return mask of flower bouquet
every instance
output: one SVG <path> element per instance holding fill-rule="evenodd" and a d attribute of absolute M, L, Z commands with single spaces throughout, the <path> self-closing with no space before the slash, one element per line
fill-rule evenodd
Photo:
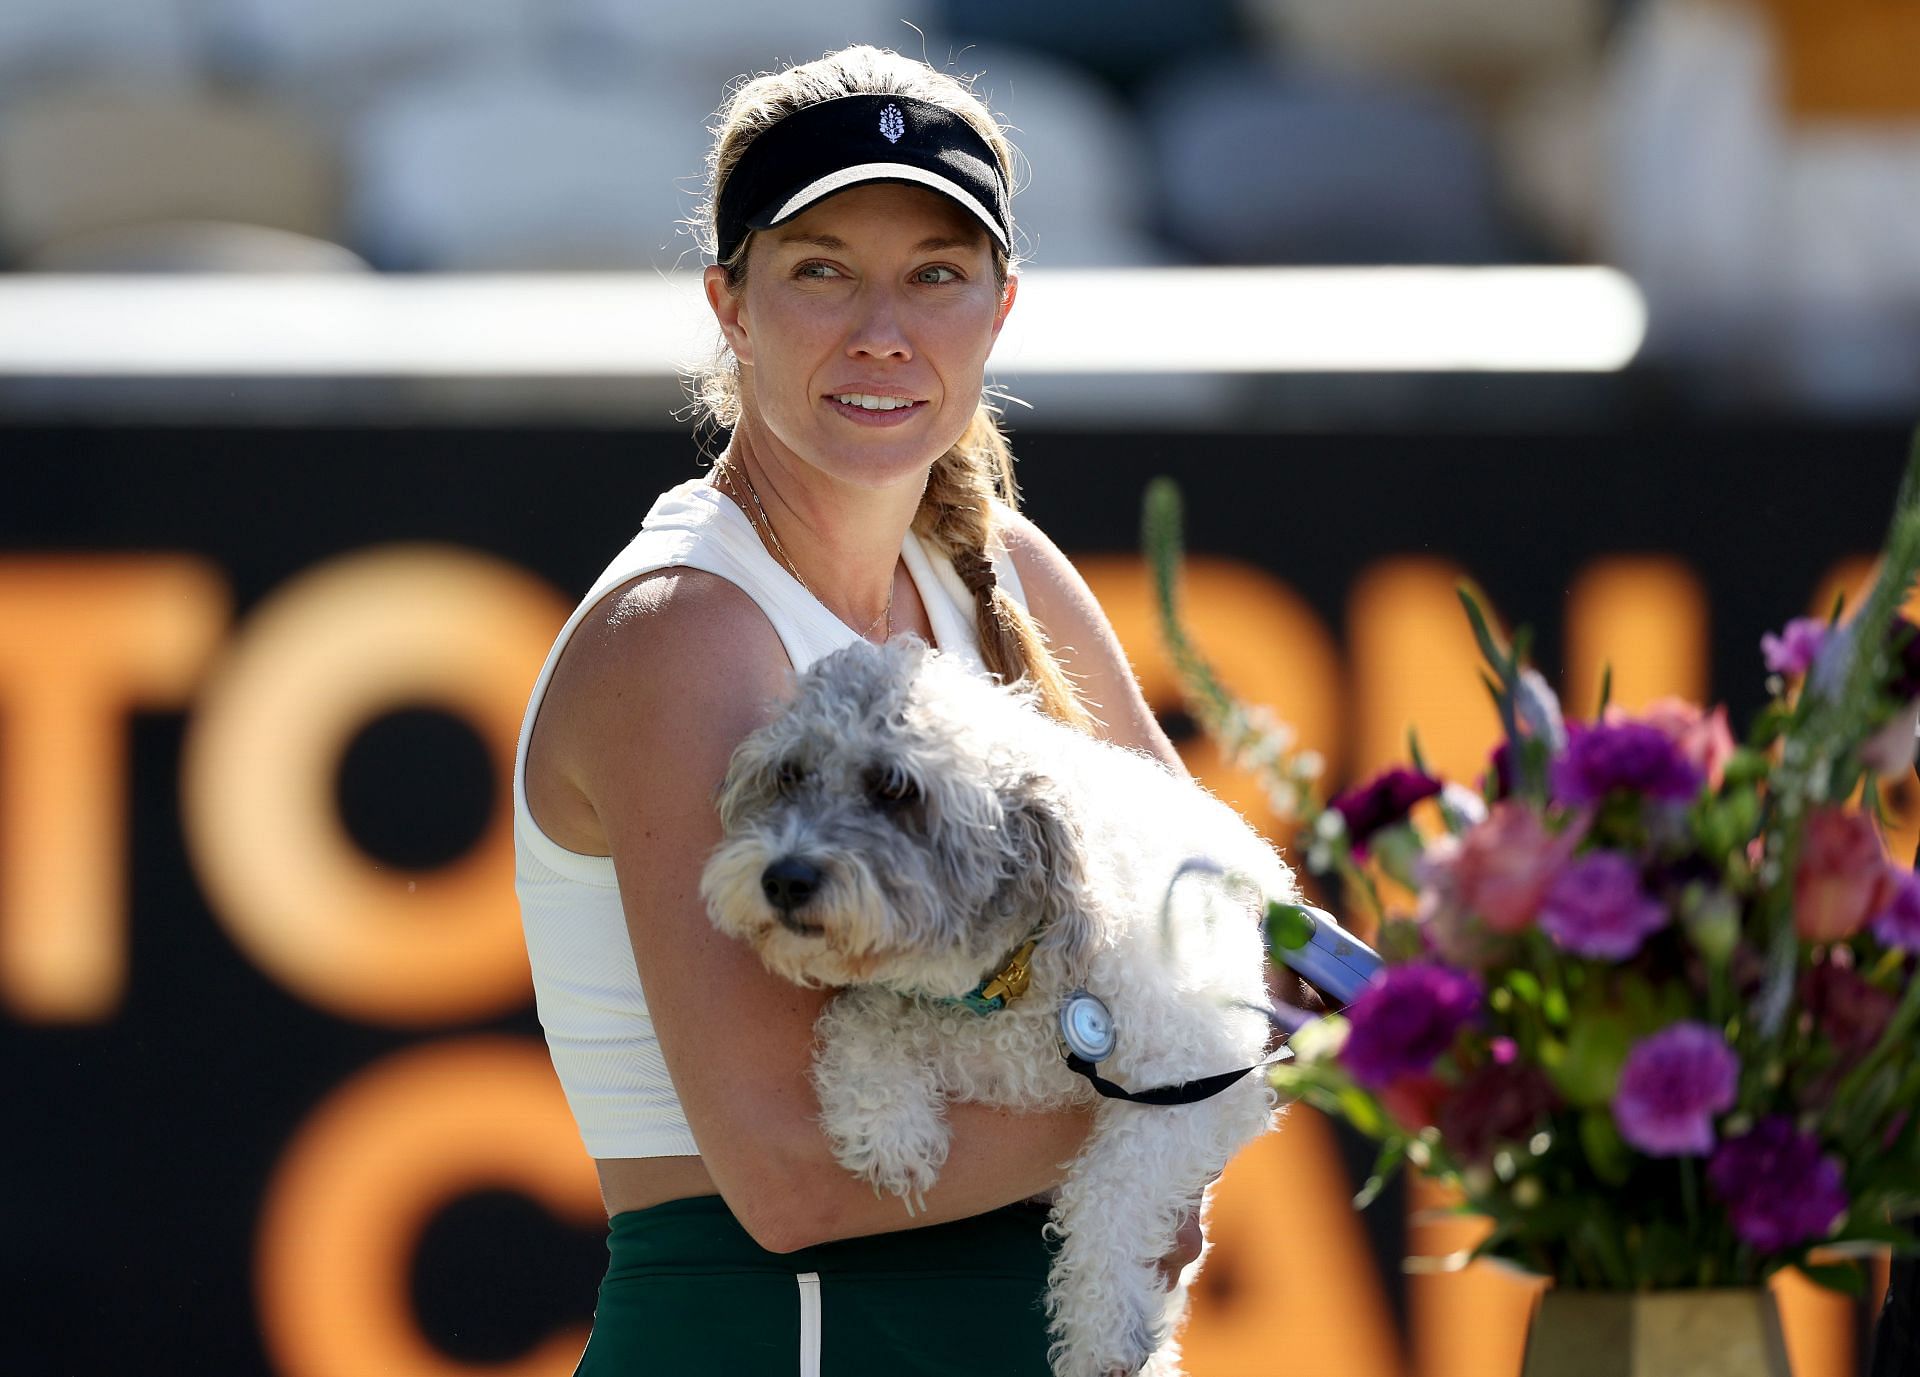
<path fill-rule="evenodd" d="M 1381 1144 L 1362 1204 L 1405 1162 L 1457 1185 L 1466 1211 L 1491 1221 L 1483 1241 L 1456 1262 L 1493 1257 L 1583 1292 L 1755 1287 L 1787 1265 L 1836 1290 L 1864 1292 L 1863 1253 L 1920 1250 L 1920 1059 L 1912 1054 L 1920 1015 L 1920 879 L 1884 852 L 1884 785 L 1912 769 L 1920 694 L 1920 634 L 1898 614 L 1920 564 L 1920 441 L 1915 444 L 1875 587 L 1857 613 L 1795 622 L 1763 642 L 1771 700 L 1739 743 L 1724 713 L 1672 700 L 1638 713 L 1604 705 L 1596 721 L 1567 722 L 1544 678 L 1527 663 L 1527 633 L 1502 636 L 1471 589 L 1461 590 L 1504 732 L 1479 781 L 1443 781 L 1425 766 L 1413 741 L 1410 762 L 1317 804 L 1314 763 L 1220 684 L 1183 633 L 1175 595 L 1181 536 L 1178 494 L 1164 479 L 1149 492 L 1146 528 L 1169 648 L 1195 714 L 1232 756 L 1263 771 L 1275 799 L 1295 803 L 1311 869 L 1333 878 L 1357 927 L 1371 918 L 1387 968 L 1346 1010 L 1302 1022 L 1273 1081 L 1282 1094 L 1336 1115 Z M 1269 928 L 1284 944 L 1290 915 L 1276 906 Z"/>

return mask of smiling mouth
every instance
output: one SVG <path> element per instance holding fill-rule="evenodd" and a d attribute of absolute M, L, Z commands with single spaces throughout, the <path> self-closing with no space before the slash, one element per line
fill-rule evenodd
<path fill-rule="evenodd" d="M 909 409 L 924 404 L 920 400 L 906 397 L 869 394 L 830 394 L 830 399 L 841 405 L 865 411 L 880 413 Z"/>

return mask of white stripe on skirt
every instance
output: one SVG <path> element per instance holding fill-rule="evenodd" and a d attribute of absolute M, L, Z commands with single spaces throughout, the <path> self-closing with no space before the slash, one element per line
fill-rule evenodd
<path fill-rule="evenodd" d="M 800 1314 L 799 1354 L 799 1377 L 821 1377 L 821 1316 L 820 1279 L 817 1273 L 796 1273 L 799 1290 Z"/>

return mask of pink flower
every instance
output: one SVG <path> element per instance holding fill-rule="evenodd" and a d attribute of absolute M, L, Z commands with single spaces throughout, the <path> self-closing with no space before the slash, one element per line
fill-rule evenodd
<path fill-rule="evenodd" d="M 1890 906 L 1895 895 L 1893 878 L 1872 821 L 1863 813 L 1830 806 L 1813 810 L 1808 817 L 1794 883 L 1794 918 L 1799 935 L 1810 942 L 1830 942 L 1850 937 Z"/>
<path fill-rule="evenodd" d="M 1602 719 L 1610 726 L 1636 721 L 1656 728 L 1675 744 L 1686 761 L 1704 774 L 1711 789 L 1718 790 L 1723 782 L 1725 766 L 1734 754 L 1735 746 L 1724 705 L 1718 705 L 1709 713 L 1704 713 L 1697 705 L 1676 697 L 1665 697 L 1635 715 L 1615 707 L 1608 708 Z"/>
<path fill-rule="evenodd" d="M 1796 675 L 1805 675 L 1818 655 L 1827 635 L 1827 623 L 1811 618 L 1797 618 L 1790 621 L 1777 636 L 1771 633 L 1762 636 L 1762 648 L 1767 668 L 1772 672 Z"/>
<path fill-rule="evenodd" d="M 1554 836 L 1529 806 L 1504 801 L 1493 806 L 1486 821 L 1464 834 L 1447 867 L 1446 883 L 1461 909 L 1482 919 L 1493 932 L 1511 934 L 1526 930 L 1535 920 L 1544 895 L 1581 840 L 1585 826 L 1573 826 Z"/>

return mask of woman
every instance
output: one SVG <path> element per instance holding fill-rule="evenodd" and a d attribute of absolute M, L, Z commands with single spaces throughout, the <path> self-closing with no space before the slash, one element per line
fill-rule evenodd
<path fill-rule="evenodd" d="M 843 643 L 913 633 L 1005 680 L 1032 679 L 1050 712 L 1178 765 L 1090 592 L 1056 548 L 1013 510 L 1009 452 L 981 396 L 985 360 L 1014 302 L 1009 147 L 989 112 L 956 81 L 916 62 L 863 46 L 751 81 L 728 102 L 712 157 L 705 287 L 726 348 L 700 395 L 731 438 L 709 477 L 666 493 L 563 630 L 529 703 L 516 788 L 518 879 L 542 1022 L 611 1215 L 610 1265 L 581 1373 L 949 1373 L 983 1357 L 1008 1374 L 1046 1372 L 1044 1320 L 1036 1305 L 1048 1264 L 1037 1206 L 1089 1129 L 1087 1113 L 1017 1114 L 956 1102 L 952 1151 L 922 1213 L 911 1217 L 838 1166 L 819 1132 L 808 1072 L 812 1026 L 827 994 L 786 985 L 709 925 L 696 889 L 702 862 L 720 838 L 712 800 L 734 745 L 769 716 L 799 668 Z"/>

